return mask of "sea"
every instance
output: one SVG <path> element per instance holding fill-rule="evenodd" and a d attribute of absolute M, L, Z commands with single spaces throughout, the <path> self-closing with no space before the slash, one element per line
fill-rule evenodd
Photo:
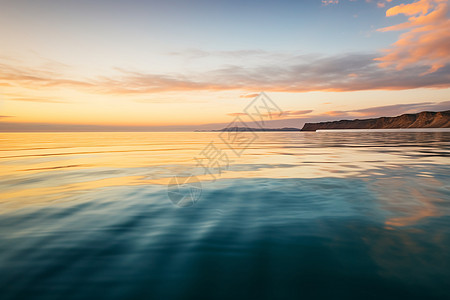
<path fill-rule="evenodd" d="M 0 299 L 311 299 L 450 299 L 450 130 L 358 131 L 284 132 L 118 132 L 0 133 Z"/>

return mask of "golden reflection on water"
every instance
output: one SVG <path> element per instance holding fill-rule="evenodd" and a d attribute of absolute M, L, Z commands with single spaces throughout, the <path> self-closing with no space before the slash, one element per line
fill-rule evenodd
<path fill-rule="evenodd" d="M 200 181 L 207 182 L 215 179 L 264 178 L 359 178 L 370 181 L 370 188 L 378 194 L 384 208 L 395 215 L 387 219 L 386 226 L 409 226 L 427 217 L 439 215 L 434 203 L 441 200 L 432 190 L 443 186 L 443 182 L 434 178 L 434 174 L 426 170 L 427 165 L 448 165 L 448 141 L 442 138 L 443 133 L 436 134 L 432 137 L 417 133 L 412 142 L 403 139 L 396 143 L 384 143 L 390 136 L 375 136 L 372 142 L 364 136 L 325 133 L 258 133 L 258 139 L 245 150 L 242 156 L 236 156 L 219 137 L 217 133 L 195 133 L 191 132 L 175 133 L 160 132 L 156 133 L 8 133 L 0 135 L 0 202 L 14 209 L 35 205 L 48 205 L 74 194 L 107 187 L 145 185 L 167 185 L 171 177 L 185 171 L 195 174 Z M 216 172 L 214 177 L 203 172 L 194 159 L 212 141 L 230 158 L 230 167 Z M 406 168 L 424 166 L 413 181 L 405 181 L 400 171 Z M 427 193 L 417 185 L 427 185 L 431 191 Z"/>

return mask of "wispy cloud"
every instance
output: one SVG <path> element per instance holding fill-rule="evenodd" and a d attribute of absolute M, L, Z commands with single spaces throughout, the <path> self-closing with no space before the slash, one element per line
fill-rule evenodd
<path fill-rule="evenodd" d="M 38 98 L 32 97 L 34 98 L 22 97 L 8 97 L 7 100 L 12 101 L 22 101 L 29 102 L 48 103 L 69 103 L 65 101 L 51 99 L 45 98 Z"/>
<path fill-rule="evenodd" d="M 63 86 L 75 88 L 92 88 L 95 86 L 95 82 L 90 82 L 83 80 L 79 80 L 67 78 L 63 74 L 47 70 L 43 68 L 39 69 L 26 67 L 14 67 L 10 65 L 2 63 L 0 66 L 0 84 L 5 84 L 11 86 L 40 87 L 58 87 Z"/>
<path fill-rule="evenodd" d="M 283 116 L 292 116 L 305 115 L 310 113 L 314 111 L 312 110 L 296 110 L 294 111 L 284 111 L 280 114 Z"/>
<path fill-rule="evenodd" d="M 375 59 L 378 55 L 374 53 L 348 53 L 334 56 L 306 55 L 284 57 L 279 61 L 273 61 L 255 66 L 232 65 L 200 73 L 180 74 L 156 74 L 118 69 L 119 75 L 115 76 L 86 79 L 73 78 L 69 73 L 60 74 L 54 71 L 34 69 L 23 67 L 19 68 L 0 63 L 0 84 L 5 84 L 30 88 L 50 88 L 67 87 L 78 90 L 84 90 L 92 93 L 130 95 L 141 95 L 164 92 L 195 91 L 201 90 L 208 91 L 222 91 L 229 90 L 287 92 L 332 91 L 387 90 L 398 90 L 428 87 L 433 88 L 450 88 L 450 66 L 444 66 L 434 72 L 421 76 L 430 67 L 422 65 L 411 66 L 407 70 L 400 68 L 396 70 L 379 68 Z"/>
<path fill-rule="evenodd" d="M 406 104 L 401 104 L 382 106 L 356 110 L 350 111 L 349 112 L 357 113 L 357 115 L 368 117 L 373 116 L 389 116 L 402 114 L 407 113 L 414 113 L 422 111 L 442 111 L 450 109 L 450 101 L 446 101 L 442 102 L 425 102 Z"/>
<path fill-rule="evenodd" d="M 339 116 L 347 116 L 348 114 L 348 112 L 344 111 L 328 111 L 326 112 L 325 112 L 321 115 L 328 116 L 334 116 L 332 117 Z"/>
<path fill-rule="evenodd" d="M 394 67 L 398 70 L 402 70 L 408 67 L 425 66 L 429 68 L 421 74 L 431 73 L 443 68 L 450 63 L 450 32 L 449 5 L 448 0 L 420 0 L 412 3 L 397 5 L 387 10 L 386 15 L 388 17 L 400 15 L 404 15 L 409 17 L 407 21 L 399 24 L 379 29 L 382 32 L 390 31 L 407 30 L 407 32 L 401 34 L 397 42 L 394 43 L 390 49 L 387 49 L 385 55 L 376 59 L 381 67 Z"/>
<path fill-rule="evenodd" d="M 244 116 L 248 115 L 246 113 L 242 113 L 238 112 L 239 113 L 229 113 L 226 115 L 234 117 L 240 116 Z"/>
<path fill-rule="evenodd" d="M 322 5 L 326 6 L 332 4 L 338 4 L 339 2 L 339 0 L 323 0 L 321 1 Z"/>
<path fill-rule="evenodd" d="M 260 94 L 258 93 L 246 93 L 248 94 L 244 94 L 240 95 L 240 98 L 254 98 L 258 96 Z"/>
<path fill-rule="evenodd" d="M 292 92 L 323 91 L 391 90 L 397 90 L 427 87 L 440 88 L 450 87 L 450 68 L 446 67 L 425 76 L 418 76 L 428 68 L 423 66 L 417 66 L 411 69 L 394 71 L 379 68 L 374 60 L 376 54 L 349 53 L 330 57 L 311 56 L 306 59 L 302 57 L 292 57 L 290 61 L 284 61 L 282 65 L 276 63 L 253 67 L 247 67 L 236 65 L 214 70 L 200 74 L 182 75 L 160 75 L 135 72 L 125 72 L 123 77 L 116 79 L 108 79 L 101 83 L 103 92 L 121 94 L 148 93 L 171 91 L 210 90 L 216 91 L 225 90 L 238 90 Z"/>
<path fill-rule="evenodd" d="M 275 118 L 279 119 L 292 117 L 296 116 L 305 115 L 310 113 L 314 111 L 312 110 L 298 110 L 292 111 L 283 111 L 279 114 L 261 114 L 261 116 L 266 117 Z M 241 116 L 247 116 L 247 114 L 246 113 L 238 112 L 236 113 L 230 113 L 226 115 L 230 116 L 234 116 L 232 117 Z"/>

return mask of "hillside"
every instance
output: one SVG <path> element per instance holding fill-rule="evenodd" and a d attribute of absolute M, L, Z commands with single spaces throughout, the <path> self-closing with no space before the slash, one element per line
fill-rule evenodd
<path fill-rule="evenodd" d="M 384 129 L 407 128 L 450 128 L 450 110 L 439 112 L 422 112 L 415 114 L 405 114 L 394 117 L 384 117 L 368 119 L 342 120 L 338 121 L 314 123 L 305 123 L 304 127 L 300 130 L 305 131 L 315 131 L 321 129 Z"/>

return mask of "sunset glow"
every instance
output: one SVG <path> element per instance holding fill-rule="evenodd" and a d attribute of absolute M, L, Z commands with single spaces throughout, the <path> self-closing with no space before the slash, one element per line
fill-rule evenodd
<path fill-rule="evenodd" d="M 230 116 L 240 112 L 256 93 L 264 91 L 277 101 L 284 111 L 310 111 L 299 116 L 288 112 L 272 124 L 299 127 L 307 120 L 327 120 L 331 117 L 351 117 L 393 115 L 410 112 L 417 112 L 421 109 L 442 110 L 450 108 L 449 96 L 450 26 L 448 0 L 422 0 L 418 1 L 312 1 L 300 4 L 295 1 L 285 1 L 282 14 L 269 1 L 248 5 L 233 1 L 222 4 L 200 1 L 188 6 L 183 1 L 169 1 L 165 4 L 150 1 L 126 6 L 121 2 L 96 1 L 54 5 L 53 1 L 30 3 L 26 1 L 4 1 L 1 5 L 0 31 L 6 40 L 0 53 L 0 127 L 3 131 L 36 128 L 37 124 L 43 128 L 69 130 L 79 125 L 96 126 L 93 130 L 101 130 L 103 126 L 152 130 L 190 130 L 198 128 L 217 128 L 230 121 Z M 373 113 L 362 113 L 357 110 L 368 110 Z"/>
<path fill-rule="evenodd" d="M 0 0 L 0 235 L 0 300 L 132 300 L 149 299 L 274 300 L 450 299 L 450 0 Z"/>

